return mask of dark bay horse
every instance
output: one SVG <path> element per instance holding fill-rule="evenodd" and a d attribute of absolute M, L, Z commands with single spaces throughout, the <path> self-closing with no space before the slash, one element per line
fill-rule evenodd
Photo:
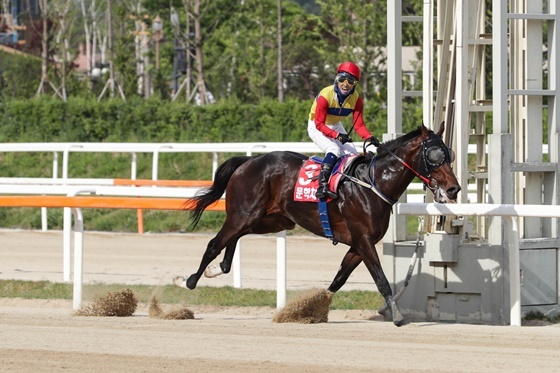
<path fill-rule="evenodd" d="M 444 129 L 443 123 L 437 134 L 423 126 L 394 140 L 378 145 L 378 155 L 369 154 L 355 160 L 349 174 L 338 188 L 339 198 L 328 203 L 328 211 L 334 240 L 350 246 L 342 261 L 340 268 L 329 287 L 329 291 L 336 292 L 343 286 L 354 269 L 363 261 L 389 308 L 395 325 L 400 326 L 405 322 L 393 298 L 392 290 L 382 268 L 375 246 L 381 240 L 388 228 L 392 206 L 417 175 L 434 194 L 436 202 L 455 202 L 460 187 L 451 167 L 453 152 L 440 140 Z M 226 219 L 220 231 L 209 242 L 197 272 L 187 277 L 175 277 L 174 282 L 178 285 L 193 289 L 211 262 L 225 249 L 224 259 L 219 266 L 219 272 L 206 276 L 210 277 L 230 271 L 237 241 L 244 235 L 272 233 L 293 229 L 296 224 L 317 235 L 324 236 L 316 203 L 294 201 L 293 194 L 298 172 L 307 157 L 301 154 L 285 151 L 252 156 L 236 156 L 226 161 L 217 170 L 213 185 L 191 201 L 193 227 L 197 224 L 204 210 L 219 199 L 226 191 Z"/>

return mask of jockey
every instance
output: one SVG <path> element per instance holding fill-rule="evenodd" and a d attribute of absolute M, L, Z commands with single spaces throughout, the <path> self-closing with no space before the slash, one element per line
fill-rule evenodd
<path fill-rule="evenodd" d="M 355 88 L 360 78 L 360 68 L 352 62 L 344 62 L 338 67 L 336 76 L 333 84 L 322 89 L 311 106 L 308 123 L 308 133 L 312 141 L 326 154 L 321 169 L 319 180 L 319 186 L 315 196 L 319 199 L 329 198 L 336 199 L 338 195 L 329 189 L 328 182 L 334 166 L 339 157 L 345 154 L 359 154 L 352 143 L 352 140 L 340 121 L 352 113 L 352 127 L 362 139 L 367 140 L 371 139 L 372 135 L 365 126 L 363 120 L 363 102 Z"/>

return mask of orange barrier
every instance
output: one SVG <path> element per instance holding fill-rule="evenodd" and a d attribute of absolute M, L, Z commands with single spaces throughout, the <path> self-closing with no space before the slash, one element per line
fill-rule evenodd
<path fill-rule="evenodd" d="M 136 180 L 130 179 L 113 179 L 113 185 L 144 186 L 166 186 L 189 187 L 207 187 L 212 186 L 213 181 L 209 180 L 159 180 L 137 179 Z"/>
<path fill-rule="evenodd" d="M 58 207 L 81 208 L 97 208 L 120 209 L 142 209 L 165 210 L 187 210 L 185 203 L 193 199 L 163 198 L 147 198 L 125 197 L 100 197 L 78 196 L 0 196 L 0 206 L 5 207 Z M 205 209 L 209 211 L 225 211 L 225 200 L 220 200 Z"/>
<path fill-rule="evenodd" d="M 118 186 L 161 186 L 184 187 L 208 187 L 212 186 L 213 181 L 209 180 L 160 180 L 138 179 L 113 179 L 113 185 Z M 138 209 L 137 213 L 138 229 L 138 233 L 143 234 L 144 232 L 144 226 L 143 213 L 142 209 Z"/>

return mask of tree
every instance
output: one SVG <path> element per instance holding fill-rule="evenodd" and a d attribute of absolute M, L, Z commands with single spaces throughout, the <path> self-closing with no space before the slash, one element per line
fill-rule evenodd
<path fill-rule="evenodd" d="M 194 46 L 195 50 L 196 76 L 196 88 L 200 98 L 200 102 L 203 106 L 207 104 L 207 94 L 206 85 L 204 77 L 203 52 L 203 38 L 201 24 L 202 15 L 201 12 L 201 2 L 206 4 L 205 8 L 207 11 L 209 0 L 183 0 L 184 5 L 188 20 L 192 20 L 194 29 Z M 187 27 L 191 24 L 187 21 Z M 186 31 L 190 34 L 189 30 Z"/>
<path fill-rule="evenodd" d="M 279 26 L 279 4 L 281 8 L 283 23 L 285 11 L 290 15 L 289 6 L 284 6 L 273 0 L 246 0 L 242 3 L 228 5 L 228 13 L 222 13 L 222 21 L 208 37 L 205 46 L 205 55 L 208 61 L 206 71 L 212 86 L 228 87 L 220 93 L 226 96 L 235 96 L 245 100 L 254 101 L 264 97 L 278 97 L 280 69 L 284 70 L 281 65 L 283 61 L 279 41 L 283 44 L 283 30 Z"/>
<path fill-rule="evenodd" d="M 107 38 L 107 46 L 110 54 L 109 61 L 109 78 L 98 99 L 99 101 L 103 96 L 108 88 L 112 98 L 116 87 L 124 101 L 125 95 L 120 85 L 116 82 L 116 77 L 114 61 L 113 36 L 113 27 L 112 14 L 113 10 L 111 0 L 107 0 L 106 7 L 106 20 L 107 28 L 106 32 Z"/>
<path fill-rule="evenodd" d="M 284 6 L 282 16 L 285 27 L 283 31 L 283 63 L 284 79 L 286 87 L 284 92 L 286 96 L 302 99 L 310 99 L 316 96 L 318 90 L 322 88 L 327 81 L 332 81 L 332 72 L 325 68 L 326 63 L 323 57 L 325 49 L 331 49 L 335 41 L 326 30 L 322 29 L 319 19 L 314 15 L 303 12 L 300 8 L 289 3 Z"/>
<path fill-rule="evenodd" d="M 357 63 L 362 71 L 361 84 L 362 94 L 366 99 L 372 95 L 375 87 L 382 82 L 383 72 L 377 67 L 385 59 L 382 47 L 386 46 L 386 2 L 378 0 L 361 0 L 351 7 L 346 4 L 336 0 L 318 0 L 317 3 L 322 7 L 321 19 L 325 30 L 330 30 L 333 36 L 338 42 L 338 48 L 333 51 L 326 48 L 324 57 L 334 71 L 337 65 L 345 60 L 351 60 Z"/>
<path fill-rule="evenodd" d="M 283 70 L 282 53 L 283 49 L 282 36 L 283 29 L 282 28 L 282 0 L 278 0 L 277 4 L 277 17 L 278 21 L 277 34 L 278 61 L 278 69 L 277 67 L 278 74 L 277 78 L 278 86 L 278 101 L 283 102 L 284 93 L 283 88 Z"/>
<path fill-rule="evenodd" d="M 61 94 L 57 88 L 53 84 L 50 80 L 48 72 L 49 70 L 49 42 L 50 38 L 49 31 L 49 19 L 51 16 L 51 9 L 49 6 L 48 0 L 39 0 L 39 6 L 41 11 L 42 29 L 42 37 L 41 41 L 42 49 L 42 60 L 41 79 L 36 95 L 37 96 L 47 93 L 47 85 L 51 87 L 54 91 L 61 99 L 66 100 L 65 95 Z"/>
<path fill-rule="evenodd" d="M 74 20 L 75 6 L 73 0 L 51 0 L 51 4 L 53 11 L 53 19 L 57 29 L 55 41 L 57 46 L 56 50 L 61 54 L 57 57 L 60 61 L 60 95 L 65 102 L 67 99 L 66 82 L 67 78 L 68 66 L 72 60 L 72 54 L 69 40 L 70 36 L 70 28 L 73 18 Z"/>

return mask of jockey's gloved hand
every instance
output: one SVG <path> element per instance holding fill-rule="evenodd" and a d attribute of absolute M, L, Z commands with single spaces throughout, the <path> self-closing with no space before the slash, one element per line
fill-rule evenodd
<path fill-rule="evenodd" d="M 336 138 L 339 141 L 343 144 L 348 143 L 346 142 L 351 142 L 353 141 L 347 134 L 339 133 Z"/>
<path fill-rule="evenodd" d="M 372 136 L 366 140 L 366 141 L 375 146 L 378 147 L 381 145 L 379 140 L 374 136 Z"/>

